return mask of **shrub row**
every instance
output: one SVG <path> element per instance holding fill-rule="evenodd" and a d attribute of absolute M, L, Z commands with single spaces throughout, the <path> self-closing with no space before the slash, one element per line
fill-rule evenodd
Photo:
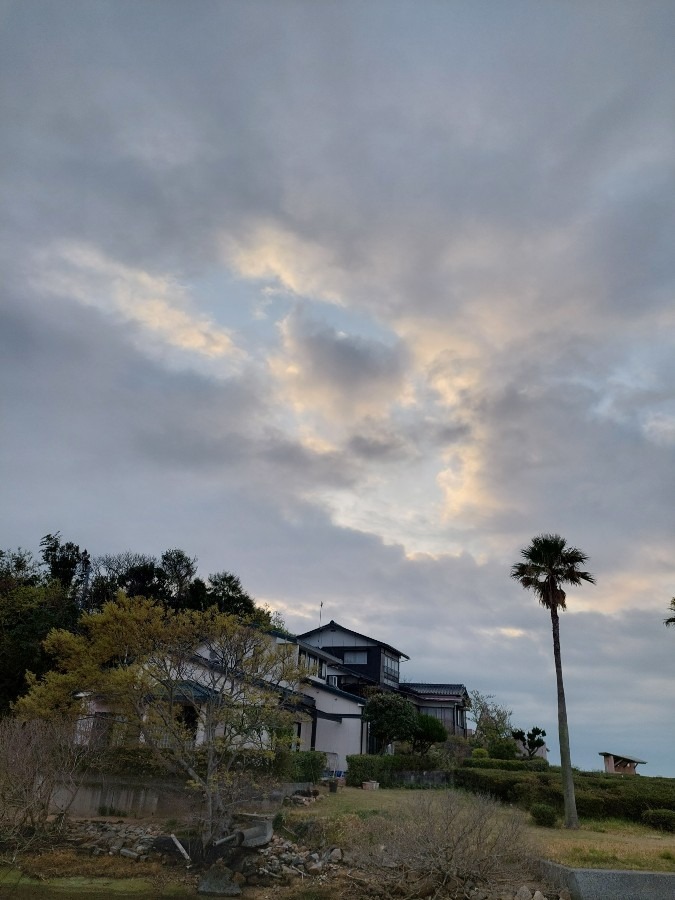
<path fill-rule="evenodd" d="M 675 780 L 634 776 L 622 778 L 614 775 L 574 773 L 577 810 L 580 816 L 587 818 L 620 818 L 636 821 L 643 821 L 643 814 L 649 810 L 666 810 L 675 811 Z M 462 767 L 455 772 L 455 785 L 476 793 L 488 794 L 506 803 L 513 803 L 529 810 L 536 803 L 548 804 L 562 813 L 563 797 L 560 772 L 522 772 L 466 767 Z"/>
<path fill-rule="evenodd" d="M 511 771 L 546 771 L 550 768 L 547 760 L 540 757 L 535 758 L 531 760 L 515 759 L 493 759 L 473 756 L 462 761 L 462 767 L 475 768 L 491 769 Z"/>
<path fill-rule="evenodd" d="M 352 755 L 347 757 L 347 784 L 351 786 L 359 786 L 365 781 L 378 781 L 382 787 L 390 787 L 399 784 L 401 780 L 401 772 L 412 772 L 435 771 L 439 765 L 432 759 L 427 757 L 405 754 L 393 754 L 391 755 Z"/>

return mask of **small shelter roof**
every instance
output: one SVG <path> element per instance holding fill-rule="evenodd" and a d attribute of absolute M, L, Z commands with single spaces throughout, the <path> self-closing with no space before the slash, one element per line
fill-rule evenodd
<path fill-rule="evenodd" d="M 603 751 L 598 754 L 604 757 L 612 756 L 616 760 L 622 760 L 636 764 L 646 764 L 647 761 L 634 757 L 625 754 L 613 753 Z"/>

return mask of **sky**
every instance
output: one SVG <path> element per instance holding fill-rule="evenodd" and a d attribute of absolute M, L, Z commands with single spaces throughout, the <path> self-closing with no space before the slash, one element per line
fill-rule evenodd
<path fill-rule="evenodd" d="M 599 770 L 602 750 L 646 759 L 643 774 L 675 777 L 675 630 L 663 626 L 675 587 L 675 7 L 670 1 L 434 0 L 199 0 L 3 0 L 0 4 L 0 496 L 0 547 L 37 549 L 42 535 L 57 531 L 95 556 L 129 549 L 154 555 L 176 546 L 199 558 L 200 573 L 233 570 L 251 594 L 282 614 L 290 630 L 300 633 L 332 619 L 409 654 L 401 676 L 410 681 L 461 682 L 512 709 L 514 726 L 546 728 L 551 761 L 559 759 L 550 616 L 508 575 L 533 535 L 556 532 L 584 551 L 597 584 L 570 589 L 560 635 L 574 765 Z"/>

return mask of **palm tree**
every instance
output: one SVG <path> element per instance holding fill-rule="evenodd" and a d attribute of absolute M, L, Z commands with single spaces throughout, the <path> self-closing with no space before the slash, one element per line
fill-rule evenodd
<path fill-rule="evenodd" d="M 668 618 L 663 621 L 666 626 L 675 625 L 675 597 L 670 601 L 670 609 L 674 614 Z"/>
<path fill-rule="evenodd" d="M 534 592 L 542 606 L 549 610 L 551 617 L 557 690 L 559 738 L 566 828 L 578 828 L 578 824 L 569 743 L 569 736 L 561 661 L 558 611 L 566 608 L 566 595 L 561 585 L 565 584 L 578 585 L 584 581 L 595 583 L 593 576 L 580 568 L 588 558 L 580 549 L 567 546 L 566 540 L 558 534 L 541 534 L 534 538 L 529 546 L 520 551 L 524 561 L 513 565 L 510 576 L 519 581 L 522 586 Z"/>

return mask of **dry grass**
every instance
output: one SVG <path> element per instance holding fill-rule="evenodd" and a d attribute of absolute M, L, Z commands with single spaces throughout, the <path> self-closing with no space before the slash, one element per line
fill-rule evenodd
<path fill-rule="evenodd" d="M 573 867 L 600 868 L 664 872 L 675 872 L 675 835 L 660 832 L 642 825 L 618 820 L 583 821 L 580 829 L 572 831 L 565 829 L 531 828 L 541 843 L 542 855 L 556 862 Z"/>
<path fill-rule="evenodd" d="M 24 873 L 33 878 L 46 879 L 75 876 L 89 878 L 157 878 L 163 874 L 163 866 L 157 861 L 138 862 L 118 856 L 103 855 L 96 857 L 82 855 L 70 850 L 54 850 L 34 856 L 26 856 L 21 859 L 21 868 Z"/>

